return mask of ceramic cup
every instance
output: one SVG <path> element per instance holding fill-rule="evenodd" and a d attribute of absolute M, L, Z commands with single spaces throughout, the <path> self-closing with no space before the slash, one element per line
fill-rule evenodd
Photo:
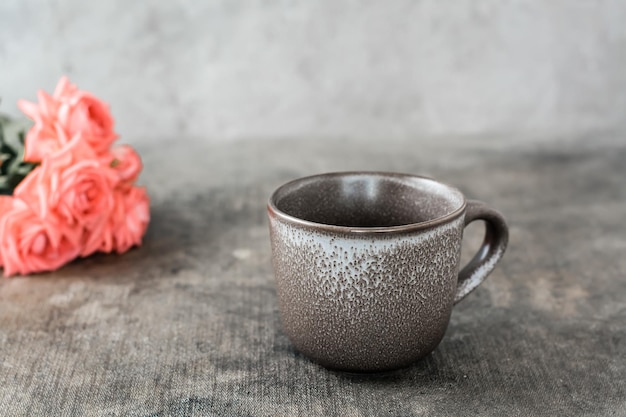
<path fill-rule="evenodd" d="M 372 172 L 346 172 L 317 175 L 296 180 L 279 187 L 271 196 L 268 207 L 272 253 L 282 323 L 287 335 L 298 350 L 325 367 L 352 372 L 378 372 L 404 367 L 428 354 L 440 343 L 449 322 L 452 307 L 480 284 L 494 268 L 504 253 L 508 239 L 508 227 L 500 213 L 480 202 L 467 200 L 458 189 L 431 179 L 412 175 Z M 484 220 L 486 227 L 485 238 L 477 254 L 459 273 L 460 254 L 464 227 L 475 220 Z"/>

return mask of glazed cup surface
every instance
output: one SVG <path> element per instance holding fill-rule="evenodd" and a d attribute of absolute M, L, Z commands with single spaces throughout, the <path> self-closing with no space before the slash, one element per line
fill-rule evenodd
<path fill-rule="evenodd" d="M 283 327 L 292 342 L 299 351 L 326 367 L 353 372 L 373 372 L 390 370 L 406 366 L 431 352 L 440 342 L 447 328 L 453 304 L 465 295 L 459 293 L 458 273 L 463 230 L 466 223 L 467 202 L 459 190 L 431 179 L 411 175 L 369 172 L 324 174 L 295 180 L 277 189 L 271 197 L 268 206 L 273 264 Z M 491 259 L 498 260 L 505 248 L 498 254 L 491 244 Z"/>

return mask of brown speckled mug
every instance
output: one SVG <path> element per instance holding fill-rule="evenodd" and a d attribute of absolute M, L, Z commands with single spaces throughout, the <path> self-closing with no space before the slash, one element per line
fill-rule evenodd
<path fill-rule="evenodd" d="M 480 202 L 467 201 L 459 190 L 431 179 L 412 175 L 372 172 L 347 172 L 317 175 L 296 180 L 279 187 L 271 196 L 268 206 L 272 252 L 282 323 L 288 336 L 299 351 L 326 367 L 353 372 L 373 372 L 390 370 L 406 366 L 431 352 L 440 342 L 449 323 L 452 307 L 480 284 L 493 269 L 504 253 L 508 239 L 508 228 L 501 214 Z M 459 272 L 460 253 L 464 227 L 474 220 L 484 220 L 487 226 L 484 241 L 476 256 Z"/>

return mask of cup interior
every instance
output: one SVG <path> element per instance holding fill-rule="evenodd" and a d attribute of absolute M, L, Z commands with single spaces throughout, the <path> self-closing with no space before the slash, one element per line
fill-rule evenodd
<path fill-rule="evenodd" d="M 276 210 L 294 218 L 318 224 L 356 228 L 375 228 L 401 226 L 427 222 L 451 215 L 462 208 L 465 201 L 461 192 L 452 187 L 427 178 L 402 174 L 359 172 L 357 173 L 335 173 L 312 176 L 293 181 L 282 186 L 270 197 L 270 205 Z"/>

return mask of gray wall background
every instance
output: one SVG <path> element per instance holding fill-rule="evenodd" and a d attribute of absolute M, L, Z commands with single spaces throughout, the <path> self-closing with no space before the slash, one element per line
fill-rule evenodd
<path fill-rule="evenodd" d="M 336 1 L 289 1 L 285 0 L 241 1 L 160 0 L 156 1 L 2 0 L 0 4 L 0 94 L 3 99 L 1 111 L 16 113 L 15 101 L 19 98 L 34 99 L 38 87 L 51 91 L 60 75 L 67 74 L 82 88 L 91 90 L 111 104 L 122 137 L 129 142 L 193 138 L 228 140 L 247 138 L 359 138 L 382 139 L 390 137 L 445 138 L 463 136 L 497 141 L 564 140 L 574 137 L 609 134 L 616 139 L 626 130 L 626 0 L 574 0 Z"/>

